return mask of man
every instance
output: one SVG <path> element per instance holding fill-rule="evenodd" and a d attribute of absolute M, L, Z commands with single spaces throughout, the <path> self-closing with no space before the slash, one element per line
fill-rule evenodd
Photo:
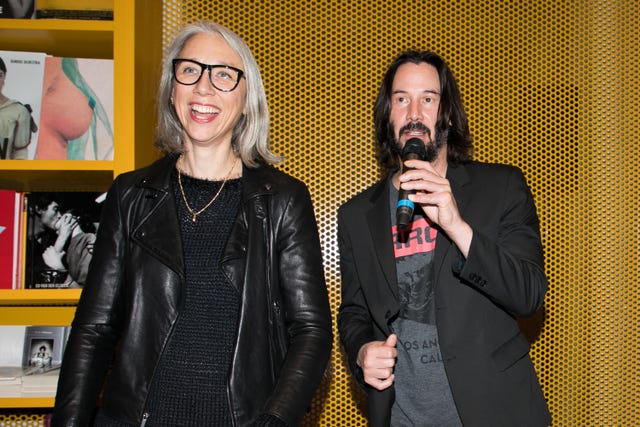
<path fill-rule="evenodd" d="M 471 136 L 455 79 L 443 60 L 433 53 L 409 51 L 398 56 L 390 66 L 382 82 L 374 111 L 379 160 L 389 175 L 339 208 L 338 216 L 338 237 L 341 257 L 342 299 L 337 322 L 352 373 L 368 393 L 368 415 L 371 426 L 549 426 L 551 419 L 528 352 L 529 344 L 519 328 L 515 317 L 531 315 L 542 305 L 548 284 L 544 272 L 538 218 L 531 193 L 520 170 L 511 166 L 479 163 L 471 160 Z M 396 228 L 398 189 L 416 192 L 408 198 L 416 205 L 411 224 L 402 232 Z M 409 139 L 417 138 L 425 145 L 425 158 L 402 161 L 402 150 Z"/>

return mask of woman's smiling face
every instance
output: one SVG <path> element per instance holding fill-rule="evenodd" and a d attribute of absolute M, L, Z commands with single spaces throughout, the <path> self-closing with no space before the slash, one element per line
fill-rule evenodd
<path fill-rule="evenodd" d="M 240 78 L 237 86 L 234 90 L 227 92 L 220 91 L 211 84 L 209 71 L 205 70 L 198 82 L 192 85 L 183 85 L 174 80 L 173 95 L 173 102 L 176 113 L 183 127 L 183 137 L 193 144 L 202 145 L 230 143 L 234 128 L 242 115 L 245 107 L 246 91 L 246 83 L 244 78 Z M 240 57 L 219 34 L 201 33 L 189 39 L 177 58 L 193 60 L 204 64 L 219 65 L 228 65 L 244 71 L 244 67 Z"/>

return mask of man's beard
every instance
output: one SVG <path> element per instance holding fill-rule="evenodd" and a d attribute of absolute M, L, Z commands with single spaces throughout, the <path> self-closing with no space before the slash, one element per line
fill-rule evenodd
<path fill-rule="evenodd" d="M 413 122 L 399 129 L 399 135 L 403 135 L 405 132 L 409 132 L 417 130 L 419 131 L 423 131 L 427 137 L 427 142 L 425 142 L 425 149 L 426 155 L 424 160 L 430 162 L 436 158 L 439 151 L 445 144 L 447 139 L 448 133 L 447 131 L 436 134 L 435 142 L 432 138 L 432 132 L 427 126 L 419 122 Z M 402 151 L 402 147 L 400 147 L 394 131 L 393 126 L 389 126 L 389 139 L 392 151 L 396 156 L 401 156 Z"/>

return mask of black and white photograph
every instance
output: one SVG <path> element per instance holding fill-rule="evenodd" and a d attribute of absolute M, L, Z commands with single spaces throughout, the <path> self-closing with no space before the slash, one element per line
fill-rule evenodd
<path fill-rule="evenodd" d="M 30 289 L 59 288 L 81 288 L 85 283 L 88 267 L 93 254 L 93 247 L 96 237 L 104 193 L 96 192 L 32 192 L 27 195 L 27 226 L 25 266 L 25 288 Z"/>
<path fill-rule="evenodd" d="M 65 339 L 65 326 L 26 326 L 25 331 L 23 361 L 23 367 L 38 371 L 46 370 L 58 367 L 61 363 Z"/>

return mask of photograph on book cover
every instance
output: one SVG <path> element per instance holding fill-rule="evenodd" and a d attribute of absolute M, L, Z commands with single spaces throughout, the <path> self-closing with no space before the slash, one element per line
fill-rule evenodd
<path fill-rule="evenodd" d="M 61 364 L 64 345 L 65 326 L 27 326 L 25 330 L 23 359 L 22 363 L 24 367 L 29 367 L 37 369 L 46 369 L 56 367 Z"/>
<path fill-rule="evenodd" d="M 88 268 L 93 252 L 93 247 L 99 222 L 104 193 L 94 192 L 33 192 L 27 194 L 27 226 L 25 268 L 25 288 L 79 288 L 84 285 Z"/>
<path fill-rule="evenodd" d="M 35 15 L 35 0 L 0 0 L 0 18 L 29 19 L 33 18 Z"/>
<path fill-rule="evenodd" d="M 42 88 L 45 62 L 45 53 L 29 52 L 7 51 L 0 50 L 0 159 L 34 159 L 40 119 Z"/>
<path fill-rule="evenodd" d="M 48 56 L 46 60 L 42 94 L 42 107 L 36 159 L 65 160 L 113 160 L 113 59 L 62 58 Z"/>

